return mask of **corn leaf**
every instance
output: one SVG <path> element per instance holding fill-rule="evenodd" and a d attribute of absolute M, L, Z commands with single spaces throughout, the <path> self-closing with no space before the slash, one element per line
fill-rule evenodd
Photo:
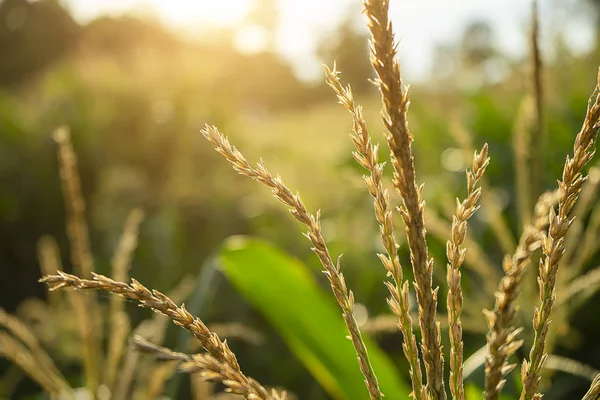
<path fill-rule="evenodd" d="M 233 285 L 270 323 L 278 332 L 292 351 L 328 393 L 335 399 L 346 400 L 369 398 L 351 341 L 346 338 L 348 334 L 339 309 L 331 293 L 319 286 L 307 266 L 298 260 L 287 255 L 264 241 L 234 236 L 226 242 L 219 258 L 222 269 Z M 372 340 L 364 336 L 374 370 L 378 377 L 381 388 L 387 398 L 394 399 L 407 398 L 412 389 L 401 378 L 392 362 Z"/>

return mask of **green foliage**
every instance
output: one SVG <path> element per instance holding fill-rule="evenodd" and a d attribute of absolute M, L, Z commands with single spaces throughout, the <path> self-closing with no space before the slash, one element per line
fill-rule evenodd
<path fill-rule="evenodd" d="M 69 14 L 57 0 L 44 0 L 33 2 L 25 0 L 5 0 L 0 3 L 0 53 L 2 57 L 2 63 L 0 63 L 0 88 L 14 85 L 22 82 L 45 69 L 48 65 L 60 58 L 77 41 L 78 27 Z"/>
<path fill-rule="evenodd" d="M 474 384 L 465 384 L 465 400 L 479 400 L 482 398 L 482 394 L 483 388 L 480 387 Z M 511 396 L 504 393 L 499 394 L 499 400 L 515 400 L 518 398 L 518 394 Z"/>
<path fill-rule="evenodd" d="M 299 261 L 286 255 L 276 248 L 263 241 L 238 237 L 233 237 L 226 242 L 220 254 L 223 269 L 233 284 L 254 306 L 260 310 L 281 335 L 291 349 L 333 398 L 349 400 L 366 397 L 367 393 L 363 383 L 363 378 L 356 362 L 356 354 L 350 341 L 346 339 L 347 331 L 338 308 L 333 302 L 330 295 L 317 285 L 308 268 Z M 375 370 L 382 390 L 388 397 L 396 399 L 407 398 L 411 390 L 405 383 L 398 379 L 398 372 L 384 352 L 373 341 L 365 340 Z"/>

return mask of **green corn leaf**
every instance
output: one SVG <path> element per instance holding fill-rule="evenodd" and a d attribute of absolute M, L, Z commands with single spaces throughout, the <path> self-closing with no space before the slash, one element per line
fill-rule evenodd
<path fill-rule="evenodd" d="M 235 237 L 227 240 L 219 257 L 222 269 L 233 285 L 255 308 L 259 310 L 278 332 L 289 347 L 315 378 L 334 399 L 350 399 L 369 398 L 351 341 L 346 338 L 348 334 L 339 309 L 333 300 L 333 296 L 318 285 L 308 268 L 298 260 L 287 255 L 268 243 L 255 239 Z M 378 377 L 381 389 L 388 399 L 408 398 L 411 388 L 401 378 L 393 363 L 371 339 L 364 337 L 373 367 Z"/>

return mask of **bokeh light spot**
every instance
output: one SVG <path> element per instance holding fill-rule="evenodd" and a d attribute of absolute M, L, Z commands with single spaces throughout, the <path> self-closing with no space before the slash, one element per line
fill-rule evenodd
<path fill-rule="evenodd" d="M 441 155 L 441 163 L 444 169 L 448 171 L 454 172 L 464 170 L 466 166 L 466 161 L 465 156 L 463 150 L 455 148 L 447 148 Z"/>

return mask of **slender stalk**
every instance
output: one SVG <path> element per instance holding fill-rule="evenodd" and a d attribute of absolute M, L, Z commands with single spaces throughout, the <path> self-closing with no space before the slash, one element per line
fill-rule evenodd
<path fill-rule="evenodd" d="M 64 391 L 61 383 L 60 386 L 58 377 L 53 375 L 51 371 L 40 367 L 36 358 L 30 349 L 29 349 L 16 339 L 4 332 L 0 330 L 0 356 L 8 359 L 20 367 L 31 378 L 41 386 L 43 390 L 49 394 L 54 398 L 63 394 L 68 395 L 69 391 Z M 66 382 L 64 383 L 68 389 Z"/>
<path fill-rule="evenodd" d="M 42 275 L 53 275 L 63 270 L 61 262 L 60 253 L 56 241 L 51 236 L 43 236 L 38 242 L 38 257 L 40 264 Z M 86 313 L 86 302 L 89 301 L 83 293 L 73 292 L 66 293 L 66 298 L 72 309 L 75 316 L 75 322 L 83 343 L 83 348 L 84 364 L 86 361 L 86 351 L 87 347 L 85 343 L 85 335 L 89 330 L 88 320 L 80 317 Z M 55 308 L 61 306 L 60 302 L 59 293 L 50 292 L 48 296 L 52 306 Z"/>
<path fill-rule="evenodd" d="M 521 372 L 523 383 L 523 389 L 521 395 L 521 400 L 537 399 L 542 397 L 537 391 L 540 380 L 540 371 L 547 357 L 545 350 L 545 344 L 550 322 L 549 318 L 556 298 L 555 289 L 556 278 L 559 265 L 565 250 L 564 240 L 572 220 L 569 215 L 577 200 L 582 185 L 586 178 L 582 173 L 585 166 L 592 158 L 595 150 L 595 143 L 600 125 L 600 70 L 597 85 L 590 100 L 583 126 L 575 139 L 572 157 L 567 157 L 564 167 L 561 181 L 559 181 L 560 195 L 557 214 L 553 208 L 550 213 L 548 235 L 544 237 L 542 246 L 543 258 L 539 266 L 539 278 L 540 304 L 534 312 L 533 323 L 535 334 L 528 361 L 524 361 Z"/>
<path fill-rule="evenodd" d="M 86 205 L 82 193 L 80 178 L 77 169 L 77 157 L 73 149 L 70 137 L 70 131 L 65 127 L 61 127 L 56 130 L 54 134 L 54 140 L 59 144 L 60 177 L 63 184 L 63 190 L 68 218 L 67 227 L 71 248 L 73 265 L 77 272 L 86 277 L 90 277 L 94 269 L 93 264 L 93 259 L 91 255 L 88 230 L 85 214 Z"/>
<path fill-rule="evenodd" d="M 544 369 L 565 372 L 574 376 L 582 377 L 587 380 L 593 381 L 594 379 L 600 372 L 594 368 L 590 366 L 569 358 L 555 355 L 549 355 L 543 367 Z"/>
<path fill-rule="evenodd" d="M 328 279 L 337 302 L 341 309 L 345 323 L 350 334 L 350 338 L 358 355 L 359 367 L 365 379 L 365 383 L 371 399 L 380 399 L 383 395 L 380 390 L 376 375 L 371 365 L 366 347 L 363 341 L 359 327 L 353 315 L 354 305 L 354 297 L 352 292 L 347 289 L 344 277 L 340 270 L 340 258 L 335 263 L 332 259 L 321 232 L 320 217 L 319 211 L 316 215 L 310 214 L 298 194 L 294 195 L 279 176 L 273 177 L 261 159 L 256 168 L 251 166 L 246 159 L 236 148 L 232 146 L 224 135 L 215 127 L 207 125 L 203 131 L 204 137 L 214 145 L 217 151 L 229 161 L 238 173 L 251 178 L 270 188 L 276 198 L 289 208 L 290 212 L 296 219 L 307 227 L 308 231 L 305 235 L 313 245 L 312 250 L 318 257 L 324 269 L 325 274 Z"/>
<path fill-rule="evenodd" d="M 14 346 L 10 346 L 13 342 L 12 338 L 5 338 L 3 343 L 7 346 L 15 349 L 17 356 L 23 355 L 26 357 L 31 357 L 34 361 L 35 368 L 43 374 L 60 392 L 68 393 L 72 390 L 67 381 L 33 333 L 17 318 L 7 313 L 4 309 L 0 308 L 0 327 L 6 328 L 6 331 L 11 333 L 14 338 L 19 340 L 24 346 L 18 343 Z M 6 354 L 12 354 L 9 350 Z"/>
<path fill-rule="evenodd" d="M 106 357 L 104 382 L 109 388 L 113 388 L 117 371 L 123 352 L 124 345 L 131 328 L 131 323 L 124 308 L 124 298 L 117 296 L 111 296 L 109 300 L 110 314 L 110 334 L 108 338 L 108 349 Z M 129 271 L 132 256 L 137 246 L 138 240 L 139 226 L 143 219 L 143 212 L 137 208 L 131 211 L 126 220 L 123 233 L 121 237 L 116 251 L 112 260 L 112 265 L 113 279 L 116 281 L 127 281 L 129 278 L 128 269 Z"/>
<path fill-rule="evenodd" d="M 125 353 L 122 358 L 121 365 L 113 387 L 111 400 L 125 400 L 131 398 L 137 398 L 134 390 L 132 397 L 130 393 L 132 384 L 135 380 L 134 377 L 137 371 L 139 371 L 138 365 L 140 358 L 140 353 L 135 350 L 132 346 L 127 346 Z M 142 321 L 132 332 L 132 336 L 139 334 L 147 337 L 151 335 L 156 331 L 156 327 L 154 323 L 156 317 L 168 320 L 169 319 L 159 314 L 155 314 L 153 319 Z M 138 386 L 147 386 L 136 382 Z"/>
<path fill-rule="evenodd" d="M 144 392 L 139 393 L 137 398 L 160 399 L 162 394 L 165 393 L 166 386 L 172 376 L 177 372 L 176 368 L 177 366 L 172 363 L 166 363 L 162 362 L 152 366 L 148 373 L 148 381 L 144 388 Z M 243 388 L 237 392 L 233 391 L 239 389 L 233 385 L 228 387 L 225 383 L 226 390 L 243 396 L 245 392 Z M 223 383 L 223 381 L 230 382 L 221 374 L 219 374 L 220 379 L 212 378 L 215 381 Z M 215 372 L 206 370 L 207 375 L 208 374 L 212 373 L 217 375 L 221 370 L 217 368 Z M 135 397 L 137 393 L 134 393 L 134 399 Z M 216 363 L 217 366 L 220 364 Z"/>
<path fill-rule="evenodd" d="M 522 283 L 531 260 L 531 254 L 541 246 L 542 232 L 546 229 L 547 221 L 545 217 L 550 209 L 554 206 L 557 195 L 555 191 L 541 196 L 534 210 L 535 214 L 533 224 L 525 227 L 516 250 L 512 256 L 505 256 L 503 263 L 505 275 L 500 282 L 498 290 L 495 294 L 496 300 L 494 310 L 484 310 L 488 325 L 487 344 L 487 353 L 485 357 L 485 389 L 484 396 L 486 400 L 497 400 L 505 382 L 504 377 L 516 366 L 507 364 L 509 358 L 524 342 L 516 339 L 522 328 L 513 326 L 513 321 L 517 311 L 516 301 L 521 289 Z"/>
<path fill-rule="evenodd" d="M 367 170 L 370 174 L 364 176 L 365 183 L 374 201 L 375 216 L 380 226 L 380 233 L 382 242 L 387 253 L 378 255 L 394 282 L 385 282 L 391 295 L 387 300 L 392 312 L 397 316 L 397 326 L 403 334 L 403 349 L 410 366 L 411 381 L 413 390 L 412 394 L 415 399 L 425 399 L 427 394 L 422 383 L 422 375 L 418 350 L 416 339 L 412 329 L 412 321 L 409 311 L 409 299 L 408 282 L 403 280 L 403 274 L 397 251 L 398 245 L 394 236 L 393 228 L 392 213 L 389 207 L 389 194 L 384 188 L 381 180 L 384 164 L 378 163 L 378 147 L 372 144 L 362 112 L 361 107 L 355 104 L 350 86 L 344 88 L 339 79 L 337 70 L 324 66 L 328 84 L 332 87 L 336 94 L 340 103 L 350 112 L 353 118 L 353 127 L 350 136 L 356 150 L 353 155 L 358 164 Z"/>
<path fill-rule="evenodd" d="M 517 207 L 520 224 L 523 226 L 531 224 L 533 196 L 531 159 L 532 151 L 532 138 L 530 132 L 533 116 L 533 101 L 530 97 L 526 97 L 522 102 L 512 133 L 513 152 L 515 159 L 515 178 L 517 198 Z"/>
<path fill-rule="evenodd" d="M 543 177 L 542 172 L 544 165 L 543 153 L 544 147 L 543 101 L 542 62 L 539 44 L 539 8 L 537 0 L 532 0 L 531 23 L 531 35 L 530 35 L 532 63 L 531 72 L 532 76 L 534 100 L 534 113 L 535 117 L 531 139 L 531 145 L 530 149 L 532 156 L 532 184 L 530 202 L 539 196 L 541 182 Z"/>
<path fill-rule="evenodd" d="M 389 0 L 363 0 L 369 28 L 372 36 L 370 43 L 371 61 L 378 78 L 376 82 L 381 93 L 384 108 L 383 119 L 387 131 L 386 138 L 392 154 L 392 164 L 394 171 L 394 185 L 403 202 L 400 213 L 406 226 L 406 231 L 416 285 L 417 299 L 419 310 L 419 319 L 422 336 L 421 347 L 426 370 L 428 394 L 434 399 L 445 400 L 443 355 L 441 348 L 439 324 L 436 320 L 437 290 L 432 287 L 433 261 L 429 256 L 425 235 L 424 206 L 422 195 L 423 186 L 418 187 L 415 178 L 414 160 L 411 149 L 412 136 L 409 131 L 406 116 L 409 102 L 407 89 L 403 85 L 400 73 L 400 66 L 396 58 L 396 46 L 391 24 L 388 17 Z"/>
<path fill-rule="evenodd" d="M 88 228 L 85 215 L 85 201 L 82 194 L 80 179 L 77 168 L 77 157 L 73 149 L 68 128 L 60 127 L 54 133 L 54 140 L 58 143 L 59 149 L 58 155 L 60 166 L 60 174 L 67 215 L 67 231 L 71 253 L 71 260 L 76 273 L 86 278 L 90 278 L 94 268 L 90 249 Z M 91 392 L 95 394 L 99 384 L 100 346 L 100 333 L 98 328 L 101 324 L 94 324 L 93 318 L 97 320 L 101 314 L 95 295 L 85 296 L 79 296 L 80 305 L 73 303 L 75 316 L 78 321 L 79 333 L 83 343 L 83 351 L 84 371 L 86 379 L 86 385 Z"/>
<path fill-rule="evenodd" d="M 600 288 L 600 265 L 570 282 L 561 293 L 560 297 L 557 300 L 557 306 L 568 305 L 569 312 L 573 312 L 582 302 L 595 294 Z M 576 306 L 568 303 L 575 298 L 577 301 Z"/>
<path fill-rule="evenodd" d="M 461 277 L 460 268 L 464 262 L 466 250 L 463 246 L 467 231 L 467 220 L 480 208 L 477 204 L 481 195 L 481 189 L 477 185 L 489 163 L 487 143 L 479 153 L 475 152 L 473 160 L 473 169 L 466 172 L 467 182 L 467 197 L 463 202 L 457 201 L 456 215 L 453 217 L 451 238 L 447 242 L 446 251 L 448 260 L 447 271 L 448 292 L 447 297 L 447 303 L 450 341 L 451 345 L 450 354 L 450 380 L 449 384 L 453 399 L 464 400 L 465 396 L 463 384 L 463 331 L 461 319 L 463 296 L 461 285 Z"/>

